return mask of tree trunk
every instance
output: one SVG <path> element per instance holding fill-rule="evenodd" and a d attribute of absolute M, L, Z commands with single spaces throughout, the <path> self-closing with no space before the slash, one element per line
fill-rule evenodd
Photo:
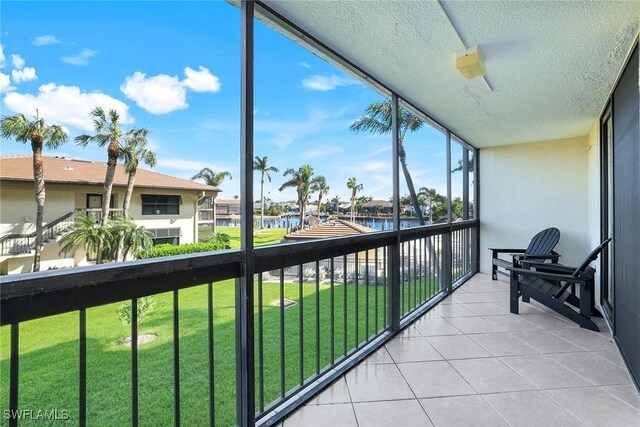
<path fill-rule="evenodd" d="M 304 227 L 304 221 L 306 208 L 306 204 L 303 200 L 299 200 L 300 214 L 300 228 L 303 229 Z"/>
<path fill-rule="evenodd" d="M 106 175 L 102 195 L 102 210 L 101 225 L 104 226 L 107 224 L 113 183 L 114 180 L 117 162 L 119 155 L 120 149 L 117 141 L 112 140 L 108 148 L 108 158 Z"/>
<path fill-rule="evenodd" d="M 409 191 L 413 206 L 419 221 L 419 225 L 425 225 L 424 219 L 421 211 L 420 206 L 415 190 L 414 185 L 406 164 L 406 153 L 403 146 L 403 142 L 400 140 L 399 149 L 399 157 L 404 177 Z"/>
<path fill-rule="evenodd" d="M 431 197 L 429 199 L 429 215 L 430 225 L 434 224 L 433 223 L 433 216 L 432 211 L 433 201 Z"/>
<path fill-rule="evenodd" d="M 322 193 L 321 191 L 319 194 L 318 203 L 317 207 L 318 219 L 320 219 L 320 215 L 321 211 L 320 206 L 321 208 Z"/>
<path fill-rule="evenodd" d="M 135 168 L 130 171 L 129 170 L 128 179 L 123 205 L 123 215 L 127 219 L 130 206 L 130 203 L 134 186 L 135 179 L 137 171 Z"/>
<path fill-rule="evenodd" d="M 261 178 L 261 197 L 260 195 L 261 201 L 261 211 L 260 226 L 262 230 L 264 227 L 264 195 L 263 191 L 264 181 L 264 173 L 263 171 Z"/>
<path fill-rule="evenodd" d="M 43 222 L 45 198 L 45 185 L 42 158 L 42 147 L 43 139 L 41 135 L 34 133 L 31 137 L 33 156 L 33 167 L 36 204 L 37 208 L 36 213 L 36 225 L 35 248 L 33 267 L 33 272 L 40 271 L 40 263 L 43 240 Z"/>

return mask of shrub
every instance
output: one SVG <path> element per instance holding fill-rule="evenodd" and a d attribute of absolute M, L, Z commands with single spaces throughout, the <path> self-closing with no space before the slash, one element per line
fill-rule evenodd
<path fill-rule="evenodd" d="M 152 297 L 142 297 L 137 299 L 137 321 L 138 325 L 144 320 L 148 318 L 152 313 L 155 307 Z M 132 303 L 129 301 L 121 306 L 118 312 L 120 318 L 126 325 L 131 325 L 132 321 Z"/>
<path fill-rule="evenodd" d="M 154 258 L 194 253 L 214 251 L 226 249 L 230 249 L 228 243 L 223 243 L 220 241 L 213 241 L 215 242 L 198 243 L 179 245 L 163 244 L 154 246 L 147 250 L 141 251 L 137 254 L 139 259 Z M 224 239 L 224 237 L 220 237 L 220 239 Z M 228 238 L 230 236 L 224 235 Z"/>
<path fill-rule="evenodd" d="M 316 271 L 315 267 L 305 267 L 303 270 L 303 279 L 306 281 L 315 281 L 316 277 Z M 326 271 L 322 266 L 319 270 L 319 276 L 318 280 L 323 281 L 326 277 Z"/>

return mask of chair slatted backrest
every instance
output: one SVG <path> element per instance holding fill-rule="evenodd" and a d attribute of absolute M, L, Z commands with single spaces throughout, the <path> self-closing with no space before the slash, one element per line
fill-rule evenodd
<path fill-rule="evenodd" d="M 541 231 L 534 236 L 531 241 L 525 252 L 528 255 L 549 255 L 557 244 L 560 238 L 560 232 L 557 228 L 553 227 Z M 544 262 L 544 259 L 534 260 L 531 261 Z"/>
<path fill-rule="evenodd" d="M 579 277 L 582 272 L 589 266 L 589 264 L 597 259 L 600 253 L 608 244 L 613 238 L 609 238 L 603 242 L 589 254 L 576 270 L 572 273 L 571 277 Z"/>

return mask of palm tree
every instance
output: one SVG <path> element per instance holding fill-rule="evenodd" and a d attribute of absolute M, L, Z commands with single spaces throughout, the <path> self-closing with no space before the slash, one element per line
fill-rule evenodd
<path fill-rule="evenodd" d="M 409 131 L 414 132 L 421 128 L 424 123 L 419 117 L 400 107 L 398 113 L 399 129 L 399 150 L 398 154 L 404 177 L 406 181 L 414 209 L 417 213 L 420 225 L 424 225 L 424 219 L 420 210 L 420 204 L 416 194 L 412 179 L 407 166 L 406 159 L 406 152 L 404 148 L 403 142 L 405 134 Z M 390 100 L 382 102 L 375 102 L 369 105 L 365 110 L 365 114 L 352 123 L 350 127 L 351 131 L 360 132 L 367 131 L 372 133 L 381 134 L 389 134 L 392 130 L 392 105 Z"/>
<path fill-rule="evenodd" d="M 78 249 L 82 249 L 89 254 L 96 254 L 96 263 L 101 265 L 104 251 L 110 252 L 112 248 L 113 237 L 111 228 L 104 225 L 95 223 L 93 216 L 86 214 L 78 214 L 75 218 L 72 231 L 61 238 L 60 243 L 61 249 L 59 254 L 74 254 Z"/>
<path fill-rule="evenodd" d="M 356 177 L 350 177 L 347 182 L 347 186 L 351 191 L 351 211 L 350 220 L 353 221 L 355 220 L 355 202 L 357 193 L 363 189 L 363 184 L 358 184 Z"/>
<path fill-rule="evenodd" d="M 202 179 L 208 185 L 212 186 L 219 187 L 226 178 L 233 179 L 229 171 L 215 172 L 208 167 L 204 167 L 206 168 L 201 169 L 198 173 L 191 177 L 191 180 Z"/>
<path fill-rule="evenodd" d="M 318 194 L 318 200 L 317 204 L 318 208 L 318 218 L 320 215 L 321 204 L 323 196 L 327 194 L 330 189 L 328 185 L 324 176 L 315 177 L 311 186 L 311 191 Z"/>
<path fill-rule="evenodd" d="M 330 201 L 331 203 L 335 208 L 336 213 L 339 214 L 339 209 L 340 197 L 336 195 L 336 196 L 331 199 Z"/>
<path fill-rule="evenodd" d="M 260 227 L 264 229 L 264 205 L 265 201 L 264 196 L 264 181 L 265 175 L 271 183 L 271 176 L 269 172 L 279 172 L 278 168 L 274 166 L 268 166 L 267 161 L 267 155 L 261 158 L 256 155 L 253 164 L 253 169 L 256 171 L 260 171 L 261 175 L 261 179 L 260 184 L 261 184 L 260 191 L 261 208 Z"/>
<path fill-rule="evenodd" d="M 286 170 L 283 175 L 286 177 L 291 176 L 289 180 L 282 184 L 278 191 L 282 191 L 287 188 L 295 188 L 297 192 L 298 202 L 300 213 L 300 227 L 304 228 L 304 221 L 306 210 L 306 205 L 308 201 L 313 172 L 313 169 L 310 165 L 306 164 L 300 167 L 296 170 L 292 168 Z"/>
<path fill-rule="evenodd" d="M 108 116 L 102 107 L 97 107 L 92 110 L 90 114 L 93 118 L 95 135 L 88 135 L 84 134 L 74 138 L 79 145 L 85 147 L 91 142 L 95 142 L 100 147 L 107 145 L 107 152 L 108 156 L 106 176 L 102 193 L 102 204 L 101 225 L 106 225 L 107 223 L 111 200 L 111 195 L 117 162 L 121 154 L 122 145 L 121 140 L 123 136 L 119 121 L 119 113 L 113 109 L 109 110 Z"/>
<path fill-rule="evenodd" d="M 124 136 L 125 143 L 121 150 L 121 156 L 125 166 L 125 170 L 128 174 L 128 180 L 123 205 L 123 215 L 127 218 L 138 166 L 140 161 L 153 168 L 156 163 L 156 154 L 146 147 L 147 141 L 148 131 L 145 127 L 141 129 L 132 129 Z"/>
<path fill-rule="evenodd" d="M 117 251 L 122 255 L 122 261 L 126 261 L 128 255 L 133 255 L 137 253 L 141 250 L 146 250 L 152 246 L 152 240 L 148 231 L 142 226 L 137 226 L 131 217 L 116 217 L 110 221 L 110 227 L 113 239 L 112 244 L 117 245 L 117 249 L 112 247 L 115 261 L 117 258 Z"/>
<path fill-rule="evenodd" d="M 38 116 L 38 111 L 36 110 L 35 120 L 30 121 L 22 114 L 17 114 L 13 116 L 3 116 L 0 126 L 2 138 L 7 139 L 13 138 L 18 142 L 25 143 L 30 140 L 33 154 L 33 168 L 36 206 L 36 225 L 35 248 L 33 271 L 39 271 L 43 237 L 43 224 L 45 197 L 45 190 L 44 171 L 42 159 L 42 152 L 43 146 L 54 150 L 67 141 L 67 135 L 59 125 L 47 125 L 44 120 Z"/>
<path fill-rule="evenodd" d="M 433 224 L 433 205 L 437 198 L 438 194 L 436 190 L 425 187 L 419 188 L 419 196 L 423 197 L 427 202 L 429 209 L 429 224 Z"/>

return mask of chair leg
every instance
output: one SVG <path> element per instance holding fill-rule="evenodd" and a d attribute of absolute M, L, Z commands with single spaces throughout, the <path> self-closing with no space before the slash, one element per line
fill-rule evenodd
<path fill-rule="evenodd" d="M 525 303 L 530 303 L 530 297 L 527 295 L 522 295 L 522 301 Z"/>
<path fill-rule="evenodd" d="M 510 276 L 510 312 L 514 314 L 519 314 L 519 307 L 518 302 L 519 294 L 518 287 L 517 276 L 512 273 Z M 524 301 L 524 296 L 523 299 Z"/>
<path fill-rule="evenodd" d="M 492 262 L 492 280 L 496 280 L 498 279 L 497 274 L 497 265 Z M 494 259 L 498 256 L 496 251 L 492 251 L 492 259 Z"/>

